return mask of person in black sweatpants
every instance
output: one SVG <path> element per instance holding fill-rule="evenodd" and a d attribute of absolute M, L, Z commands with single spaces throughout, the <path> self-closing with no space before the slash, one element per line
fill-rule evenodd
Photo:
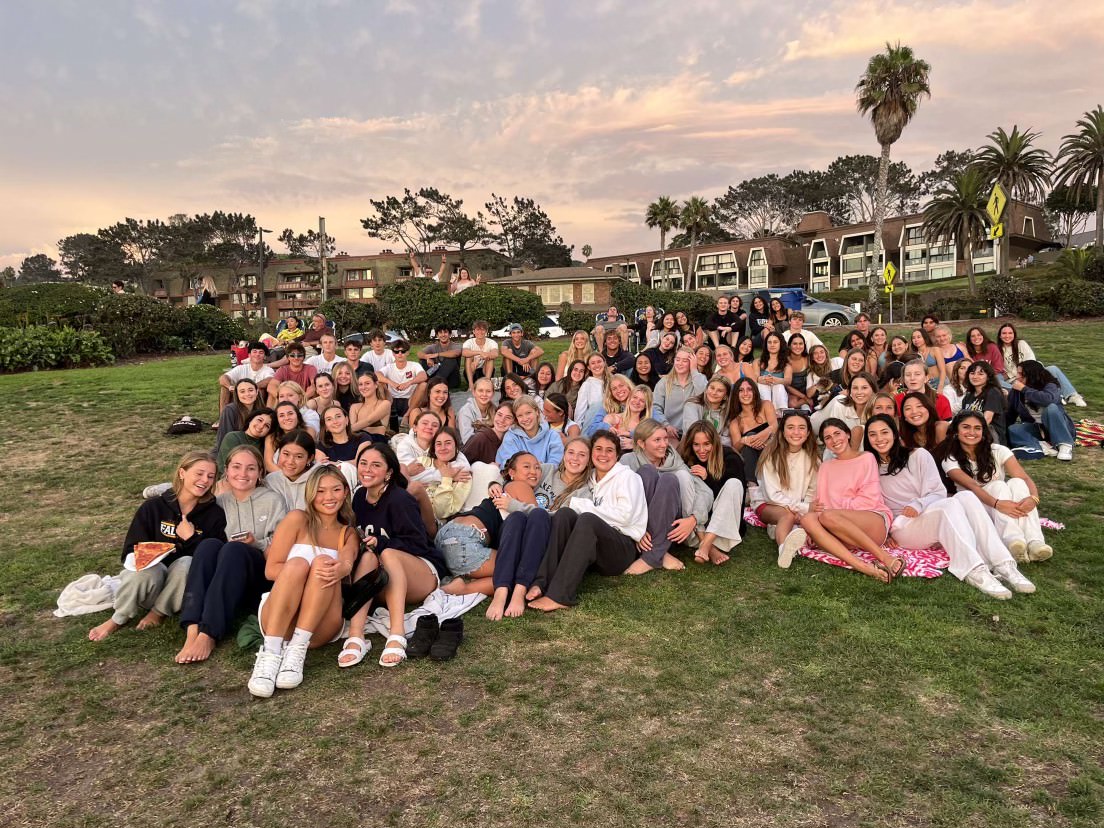
<path fill-rule="evenodd" d="M 501 588 L 507 589 L 512 597 L 517 592 L 515 604 L 506 614 L 512 617 L 520 614 L 524 609 L 524 595 L 535 580 L 544 557 L 551 531 L 551 518 L 548 512 L 538 507 L 528 512 L 513 512 L 505 519 L 500 534 L 499 545 L 493 571 L 493 585 L 496 591 Z"/>
<path fill-rule="evenodd" d="M 542 594 L 558 603 L 569 606 L 578 603 L 577 588 L 592 565 L 604 576 L 621 575 L 637 558 L 638 549 L 635 542 L 612 527 L 599 515 L 592 513 L 579 514 L 568 508 L 561 508 L 551 517 L 551 531 L 549 544 L 534 585 L 540 587 Z"/>
<path fill-rule="evenodd" d="M 180 616 L 182 628 L 196 623 L 201 631 L 217 641 L 225 638 L 240 607 L 257 605 L 262 594 L 270 590 L 272 585 L 265 577 L 265 556 L 259 549 L 238 541 L 223 542 L 217 539 L 208 539 L 201 542 L 194 553 Z"/>

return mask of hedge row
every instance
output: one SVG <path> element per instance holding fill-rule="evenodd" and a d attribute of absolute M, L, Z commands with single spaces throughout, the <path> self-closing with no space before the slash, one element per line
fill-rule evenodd
<path fill-rule="evenodd" d="M 0 372 L 8 373 L 42 369 L 65 368 L 100 365 L 114 362 L 114 357 L 108 344 L 97 332 L 89 330 L 77 330 L 67 327 L 35 325 L 24 328 L 0 329 Z"/>

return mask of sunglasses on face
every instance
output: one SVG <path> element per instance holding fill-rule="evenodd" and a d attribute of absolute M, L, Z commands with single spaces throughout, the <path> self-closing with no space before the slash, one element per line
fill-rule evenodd
<path fill-rule="evenodd" d="M 408 352 L 407 349 L 399 348 L 395 349 L 393 349 L 393 353 L 396 354 L 405 354 Z"/>

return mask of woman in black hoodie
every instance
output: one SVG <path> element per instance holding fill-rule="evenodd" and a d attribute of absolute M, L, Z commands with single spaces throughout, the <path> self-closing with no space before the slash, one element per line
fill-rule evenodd
<path fill-rule="evenodd" d="M 209 452 L 190 451 L 182 457 L 173 475 L 171 490 L 144 501 L 133 518 L 123 545 L 122 556 L 124 566 L 114 600 L 113 617 L 89 631 L 88 636 L 91 641 L 101 641 L 126 624 L 142 610 L 149 610 L 136 626 L 139 631 L 159 625 L 165 617 L 180 613 L 192 554 L 202 540 L 213 537 L 225 542 L 226 519 L 222 508 L 215 501 L 213 490 L 216 477 L 216 460 Z M 175 547 L 158 561 L 136 572 L 134 557 L 135 545 L 144 542 L 170 543 Z"/>

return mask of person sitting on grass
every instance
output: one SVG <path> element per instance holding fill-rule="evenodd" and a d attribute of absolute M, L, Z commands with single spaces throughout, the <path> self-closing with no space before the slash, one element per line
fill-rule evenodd
<path fill-rule="evenodd" d="M 508 430 L 515 424 L 512 403 L 508 402 L 500 402 L 496 407 L 490 424 L 486 426 L 477 426 L 474 431 L 473 436 L 463 444 L 462 451 L 465 457 L 472 463 L 494 464 L 503 439 Z"/>
<path fill-rule="evenodd" d="M 362 354 L 361 359 L 372 367 L 377 375 L 381 373 L 385 367 L 394 363 L 394 356 L 391 350 L 386 347 L 387 341 L 385 333 L 378 329 L 373 329 L 369 334 L 369 350 Z"/>
<path fill-rule="evenodd" d="M 302 683 L 304 662 L 309 649 L 321 647 L 337 638 L 343 627 L 341 582 L 353 572 L 359 546 L 359 538 L 355 527 L 348 482 L 337 468 L 323 464 L 310 473 L 306 486 L 304 510 L 291 510 L 277 528 L 269 548 L 265 566 L 265 578 L 273 583 L 272 591 L 261 599 L 258 616 L 263 641 L 247 686 L 253 696 L 268 698 L 278 689 L 294 689 Z"/>
<path fill-rule="evenodd" d="M 220 394 L 219 401 L 219 408 L 220 414 L 231 400 L 231 394 L 241 379 L 248 379 L 261 391 L 267 393 L 268 387 L 275 375 L 273 368 L 265 364 L 269 351 L 268 347 L 262 342 L 251 342 L 248 346 L 248 360 L 228 370 L 219 377 Z"/>
<path fill-rule="evenodd" d="M 795 556 L 806 544 L 808 536 L 800 524 L 816 497 L 817 475 L 821 462 L 816 438 L 807 415 L 799 411 L 790 411 L 783 416 L 778 432 L 768 443 L 759 459 L 756 472 L 758 484 L 752 491 L 751 505 L 757 517 L 766 525 L 768 536 L 777 543 L 778 550 L 777 564 L 781 568 L 789 568 Z"/>
<path fill-rule="evenodd" d="M 264 405 L 260 397 L 258 386 L 251 379 L 243 378 L 236 382 L 232 391 L 231 401 L 222 409 L 217 426 L 214 450 L 216 456 L 221 446 L 222 442 L 228 434 L 243 430 L 249 417 L 253 412 L 264 409 Z"/>
<path fill-rule="evenodd" d="M 295 381 L 284 381 L 278 386 L 277 395 L 277 403 L 291 402 L 299 409 L 305 429 L 310 432 L 313 437 L 317 438 L 320 430 L 320 419 L 318 413 L 309 406 L 307 396 L 303 389 Z"/>
<path fill-rule="evenodd" d="M 382 603 L 388 609 L 389 633 L 379 660 L 380 667 L 394 667 L 407 659 L 404 615 L 407 605 L 419 605 L 440 586 L 441 579 L 449 574 L 445 560 L 428 538 L 417 500 L 406 491 L 406 481 L 394 452 L 384 443 L 363 446 L 355 464 L 360 485 L 353 499 L 353 509 L 364 540 L 365 550 L 354 574 L 354 587 L 380 569 L 387 574 Z M 362 661 L 369 648 L 362 634 L 373 605 L 369 603 L 357 609 L 350 619 L 350 634 L 339 657 L 341 667 L 352 667 Z"/>
<path fill-rule="evenodd" d="M 1055 453 L 1059 461 L 1072 461 L 1076 433 L 1075 426 L 1063 407 L 1059 381 L 1036 360 L 1024 360 L 1017 367 L 1017 377 L 1008 396 L 1009 425 L 1008 440 L 1012 448 L 1021 448 L 1040 455 Z"/>
<path fill-rule="evenodd" d="M 349 412 L 352 430 L 385 437 L 391 410 L 391 402 L 384 388 L 379 382 L 375 373 L 370 369 L 358 376 L 357 383 L 360 401 L 353 404 Z"/>
<path fill-rule="evenodd" d="M 269 473 L 265 479 L 266 486 L 275 491 L 283 497 L 288 510 L 305 509 L 305 487 L 309 476 L 307 472 L 314 466 L 317 450 L 317 443 L 308 431 L 295 430 L 287 433 L 277 441 L 278 461 L 278 470 Z"/>
<path fill-rule="evenodd" d="M 536 576 L 547 546 L 550 529 L 549 513 L 536 505 L 535 490 L 542 480 L 542 466 L 531 453 L 519 452 L 508 459 L 503 471 L 507 481 L 505 487 L 497 487 L 498 497 L 488 497 L 471 510 L 457 515 L 439 531 L 435 543 L 456 578 L 444 590 L 452 594 L 483 594 L 493 597 L 485 615 L 493 622 L 508 617 L 518 617 L 524 613 L 526 594 Z M 526 508 L 516 508 L 503 519 L 500 509 L 507 509 L 514 503 Z"/>
<path fill-rule="evenodd" d="M 478 378 L 492 378 L 495 367 L 495 361 L 499 355 L 499 346 L 494 340 L 487 338 L 490 328 L 488 323 L 483 320 L 475 320 L 472 324 L 472 337 L 463 342 L 461 352 L 468 388 L 472 389 Z"/>
<path fill-rule="evenodd" d="M 181 627 L 186 631 L 186 642 L 175 658 L 176 663 L 194 663 L 206 660 L 210 656 L 218 642 L 226 637 L 240 608 L 256 604 L 269 584 L 265 577 L 265 553 L 280 522 L 288 512 L 282 496 L 260 484 L 262 462 L 260 454 L 253 446 L 242 445 L 229 452 L 223 477 L 226 489 L 215 498 L 226 516 L 226 543 L 217 538 L 206 538 L 196 547 L 188 574 L 180 616 Z"/>
<path fill-rule="evenodd" d="M 122 557 L 124 565 L 114 597 L 114 608 L 111 618 L 91 629 L 87 635 L 90 641 L 101 641 L 128 623 L 143 610 L 148 611 L 135 627 L 143 631 L 158 625 L 167 617 L 178 613 L 182 605 L 191 557 L 200 542 L 209 538 L 225 541 L 226 517 L 213 492 L 217 471 L 215 458 L 207 452 L 189 451 L 181 459 L 174 472 L 170 490 L 143 501 L 132 520 L 123 544 Z M 136 544 L 159 543 L 172 545 L 171 551 L 158 562 L 136 569 Z"/>
<path fill-rule="evenodd" d="M 946 436 L 949 424 L 945 421 L 938 419 L 934 407 L 925 392 L 908 392 L 901 400 L 900 434 L 904 446 L 910 449 L 923 448 L 933 451 L 937 445 L 941 443 Z"/>
<path fill-rule="evenodd" d="M 694 528 L 699 542 L 694 558 L 697 563 L 710 562 L 719 566 L 729 560 L 728 552 L 740 543 L 745 493 L 745 469 L 739 454 L 729 447 L 723 446 L 719 432 L 710 422 L 700 421 L 691 424 L 686 430 L 678 449 L 679 454 L 692 476 L 703 481 L 714 497 L 708 523 Z"/>
<path fill-rule="evenodd" d="M 1044 539 L 1037 507 L 1040 501 L 1037 486 L 1009 448 L 992 442 L 988 425 L 983 415 L 977 411 L 961 411 L 952 423 L 947 439 L 937 448 L 935 454 L 948 478 L 955 486 L 974 493 L 986 509 L 1004 543 L 1018 563 L 1038 562 L 1052 558 L 1053 549 Z"/>
<path fill-rule="evenodd" d="M 503 359 L 502 368 L 503 375 L 511 373 L 516 374 L 527 379 L 533 374 L 540 358 L 544 353 L 543 349 L 524 337 L 524 327 L 516 322 L 508 327 L 509 338 L 499 347 Z"/>
<path fill-rule="evenodd" d="M 843 561 L 856 571 L 887 584 L 892 582 L 904 570 L 905 562 L 887 552 L 884 547 L 888 538 L 892 515 L 885 503 L 878 482 L 878 464 L 870 453 L 856 450 L 851 444 L 851 429 L 840 419 L 829 419 L 820 428 L 821 441 L 835 457 L 822 463 L 818 472 L 817 495 L 809 510 L 801 519 L 802 528 L 821 550 Z M 860 548 L 875 557 L 875 564 L 868 563 L 851 552 L 852 547 Z"/>
<path fill-rule="evenodd" d="M 564 445 L 558 433 L 552 430 L 542 417 L 540 408 L 532 397 L 524 395 L 513 403 L 512 409 L 516 423 L 505 435 L 497 452 L 495 461 L 501 468 L 508 458 L 521 451 L 532 453 L 542 463 L 558 463 L 562 457 Z"/>
<path fill-rule="evenodd" d="M 351 462 L 355 457 L 360 444 L 373 441 L 373 435 L 352 432 L 348 415 L 340 405 L 334 404 L 322 412 L 323 422 L 323 429 L 318 443 L 316 461 L 322 463 L 330 463 Z M 382 441 L 383 437 L 376 437 Z"/>
<path fill-rule="evenodd" d="M 314 366 L 305 363 L 306 353 L 304 346 L 299 343 L 292 343 L 286 350 L 287 364 L 280 367 L 274 373 L 274 381 L 269 384 L 269 406 L 276 404 L 278 391 L 284 382 L 296 382 L 308 397 L 313 394 L 315 378 L 318 372 Z"/>
<path fill-rule="evenodd" d="M 919 359 L 915 359 L 905 364 L 902 374 L 902 380 L 905 390 L 898 394 L 897 399 L 899 410 L 906 392 L 920 392 L 924 394 L 935 408 L 939 420 L 950 420 L 952 416 L 950 402 L 942 393 L 937 393 L 928 382 L 926 370 L 923 361 Z"/>
<path fill-rule="evenodd" d="M 949 498 L 936 462 L 925 448 L 911 449 L 902 444 L 895 422 L 888 415 L 875 415 L 865 426 L 865 449 L 876 456 L 880 467 L 879 480 L 882 493 L 894 516 L 891 531 L 896 542 L 903 547 L 921 549 L 940 544 L 950 557 L 949 571 L 956 577 L 987 595 L 1002 600 L 1012 598 L 1012 590 L 1025 594 L 1035 592 L 1035 586 L 1020 573 L 1013 557 L 1005 547 L 977 496 L 964 490 Z"/>
<path fill-rule="evenodd" d="M 603 345 L 610 341 L 607 337 L 611 334 L 616 334 L 622 349 L 628 349 L 628 326 L 625 319 L 614 306 L 610 306 L 604 315 L 598 319 L 592 332 L 595 342 Z"/>
<path fill-rule="evenodd" d="M 578 601 L 577 591 L 588 570 L 593 566 L 603 575 L 633 574 L 648 526 L 648 507 L 642 477 L 618 462 L 620 448 L 618 438 L 607 432 L 598 432 L 591 441 L 591 459 L 593 471 L 589 481 L 590 494 L 586 497 L 574 496 L 552 516 L 549 545 L 536 577 L 526 596 L 530 608 L 548 612 L 567 608 Z M 645 572 L 652 567 L 645 564 Z"/>
<path fill-rule="evenodd" d="M 577 401 L 581 386 L 586 378 L 587 372 L 586 363 L 582 360 L 574 360 L 567 366 L 565 376 L 555 382 L 549 389 L 550 393 L 559 393 L 565 396 L 569 405 L 569 413 L 571 417 L 576 417 Z M 637 357 L 639 361 L 643 357 Z"/>
<path fill-rule="evenodd" d="M 572 335 L 567 347 L 558 357 L 556 372 L 556 379 L 561 380 L 567 376 L 569 367 L 580 361 L 584 363 L 595 350 L 591 347 L 589 335 L 584 330 L 576 330 Z"/>
<path fill-rule="evenodd" d="M 488 426 L 493 418 L 495 409 L 493 398 L 494 389 L 492 380 L 486 377 L 476 379 L 472 388 L 470 397 L 460 408 L 456 415 L 457 427 L 461 437 L 462 443 L 466 443 L 473 435 L 477 424 Z"/>
<path fill-rule="evenodd" d="M 351 337 L 344 343 L 344 354 L 348 365 L 353 374 L 354 380 L 367 372 L 374 372 L 374 368 L 367 362 L 362 360 L 361 356 L 363 351 L 363 340 L 359 337 Z"/>
<path fill-rule="evenodd" d="M 305 426 L 301 412 L 293 402 L 285 401 L 277 404 L 274 413 L 274 424 L 265 439 L 263 450 L 263 474 L 276 471 L 278 467 L 279 450 L 278 443 L 283 436 L 294 430 L 304 430 Z"/>
<path fill-rule="evenodd" d="M 328 374 L 332 376 L 335 367 L 339 364 L 346 362 L 345 357 L 336 351 L 337 343 L 336 338 L 332 332 L 328 331 L 320 336 L 319 343 L 321 349 L 320 353 L 309 358 L 306 364 L 314 367 L 318 374 Z"/>
<path fill-rule="evenodd" d="M 403 418 L 407 413 L 418 386 L 428 381 L 428 376 L 420 364 L 408 361 L 409 343 L 401 339 L 392 345 L 395 362 L 376 372 L 379 382 L 385 386 L 389 392 L 392 400 L 390 427 L 392 431 L 397 431 Z"/>
<path fill-rule="evenodd" d="M 409 422 L 414 423 L 424 411 L 436 414 L 442 425 L 455 428 L 457 423 L 457 415 L 452 405 L 448 386 L 446 380 L 439 376 L 434 376 L 425 384 L 426 392 L 424 399 L 420 405 L 413 405 L 409 410 Z"/>
<path fill-rule="evenodd" d="M 232 432 L 222 440 L 217 457 L 218 474 L 222 474 L 225 470 L 227 459 L 232 450 L 243 445 L 250 445 L 259 451 L 263 450 L 266 439 L 273 427 L 276 412 L 268 408 L 262 408 L 254 411 L 246 418 L 244 430 Z"/>
<path fill-rule="evenodd" d="M 307 402 L 307 408 L 315 412 L 320 421 L 322 411 L 328 409 L 331 405 L 340 404 L 337 398 L 337 387 L 330 373 L 319 373 L 315 379 L 315 389 L 316 395 Z M 318 434 L 322 432 L 320 426 Z"/>
<path fill-rule="evenodd" d="M 418 353 L 419 361 L 433 379 L 443 379 L 449 389 L 458 388 L 462 377 L 461 362 L 463 350 L 460 343 L 452 340 L 448 327 L 439 325 L 436 329 L 436 341 L 428 344 Z M 419 404 L 422 400 L 420 395 L 413 404 Z"/>

